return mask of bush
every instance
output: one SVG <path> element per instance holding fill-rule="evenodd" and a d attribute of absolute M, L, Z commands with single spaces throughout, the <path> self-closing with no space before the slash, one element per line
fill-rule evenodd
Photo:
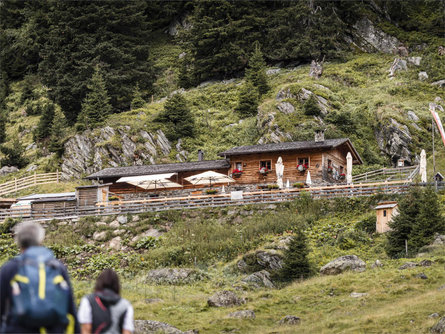
<path fill-rule="evenodd" d="M 157 239 L 151 236 L 147 236 L 139 240 L 136 244 L 135 249 L 146 249 L 146 250 L 150 249 L 155 248 L 158 246 L 159 242 Z"/>
<path fill-rule="evenodd" d="M 358 230 L 363 231 L 369 234 L 372 234 L 376 232 L 376 217 L 377 216 L 373 215 L 360 221 L 355 225 L 355 228 Z"/>
<path fill-rule="evenodd" d="M 215 189 L 207 189 L 206 192 L 206 194 L 212 195 L 217 193 L 217 190 Z"/>
<path fill-rule="evenodd" d="M 318 104 L 317 97 L 316 99 L 315 94 L 311 94 L 304 104 L 303 107 L 304 113 L 309 116 L 318 116 L 321 114 L 321 110 Z"/>
<path fill-rule="evenodd" d="M 0 223 L 0 234 L 3 234 L 12 233 L 15 225 L 20 222 L 20 220 L 11 218 L 7 218 L 1 225 Z"/>

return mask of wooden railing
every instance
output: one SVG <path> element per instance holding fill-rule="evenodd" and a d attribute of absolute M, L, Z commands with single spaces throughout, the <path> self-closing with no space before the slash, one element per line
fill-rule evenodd
<path fill-rule="evenodd" d="M 42 184 L 57 183 L 60 181 L 60 173 L 58 170 L 57 172 L 47 173 L 43 173 L 39 174 L 35 173 L 32 175 L 20 178 L 15 178 L 14 180 L 1 184 L 0 185 L 0 197 L 11 193 L 15 193 L 21 190 L 25 189 Z"/>
<path fill-rule="evenodd" d="M 380 182 L 402 180 L 409 181 L 412 181 L 419 171 L 419 166 L 417 165 L 415 166 L 402 167 L 392 168 L 386 168 L 375 170 L 361 174 L 355 175 L 352 178 L 352 182 L 356 184 L 357 183 Z"/>
<path fill-rule="evenodd" d="M 308 193 L 314 198 L 326 198 L 349 197 L 370 196 L 378 194 L 387 194 L 404 193 L 413 185 L 404 183 L 406 181 L 394 181 L 390 182 L 352 185 L 344 185 L 325 187 L 319 187 L 299 189 L 278 190 L 249 192 L 243 193 L 242 199 L 236 200 L 232 200 L 230 194 L 207 195 L 179 197 L 156 198 L 141 200 L 125 201 L 121 201 L 98 203 L 94 206 L 36 210 L 32 210 L 28 208 L 16 209 L 0 210 L 0 221 L 8 217 L 19 217 L 25 220 L 40 220 L 77 218 L 83 216 L 94 216 L 149 212 L 154 211 L 177 210 L 210 207 L 217 207 L 238 205 L 255 204 L 274 203 L 294 200 L 304 192 Z M 444 189 L 445 183 L 441 183 L 439 187 Z"/>

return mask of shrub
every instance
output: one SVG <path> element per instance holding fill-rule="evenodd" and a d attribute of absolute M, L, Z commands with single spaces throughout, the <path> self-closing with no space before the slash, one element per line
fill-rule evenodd
<path fill-rule="evenodd" d="M 270 184 L 266 187 L 269 189 L 279 189 L 279 186 L 276 184 Z"/>
<path fill-rule="evenodd" d="M 1 225 L 0 223 L 0 234 L 12 233 L 15 225 L 20 222 L 20 220 L 11 218 L 7 218 Z"/>
<path fill-rule="evenodd" d="M 304 188 L 304 183 L 300 182 L 296 182 L 298 183 L 294 183 L 293 186 L 293 187 L 298 188 Z"/>
<path fill-rule="evenodd" d="M 157 239 L 151 236 L 147 236 L 139 240 L 136 244 L 135 249 L 146 249 L 146 250 L 150 249 L 155 248 L 158 246 L 159 242 Z"/>
<path fill-rule="evenodd" d="M 319 116 L 321 112 L 321 110 L 318 104 L 317 98 L 316 98 L 314 94 L 311 94 L 304 104 L 303 107 L 304 113 L 309 116 Z"/>
<path fill-rule="evenodd" d="M 358 230 L 363 231 L 369 234 L 372 234 L 376 232 L 376 217 L 377 216 L 373 215 L 360 221 L 355 225 L 355 228 Z"/>
<path fill-rule="evenodd" d="M 217 192 L 217 190 L 215 189 L 207 189 L 206 192 L 206 194 L 213 195 L 211 194 L 216 194 Z"/>

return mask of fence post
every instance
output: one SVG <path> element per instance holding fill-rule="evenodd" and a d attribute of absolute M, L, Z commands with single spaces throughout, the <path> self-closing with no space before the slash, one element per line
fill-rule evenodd
<path fill-rule="evenodd" d="M 34 185 L 37 185 L 37 175 L 36 177 L 37 173 L 35 171 L 34 174 Z"/>
<path fill-rule="evenodd" d="M 15 182 L 15 192 L 17 192 L 17 178 L 14 178 Z"/>
<path fill-rule="evenodd" d="M 59 183 L 59 172 L 57 168 L 56 173 L 57 183 Z"/>

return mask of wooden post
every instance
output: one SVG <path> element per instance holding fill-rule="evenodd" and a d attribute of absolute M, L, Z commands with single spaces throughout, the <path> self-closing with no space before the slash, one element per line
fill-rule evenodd
<path fill-rule="evenodd" d="M 57 183 L 59 183 L 59 172 L 57 168 L 56 173 Z"/>
<path fill-rule="evenodd" d="M 37 176 L 35 175 L 37 175 L 35 171 L 34 176 L 34 185 L 37 185 Z"/>
<path fill-rule="evenodd" d="M 17 178 L 13 179 L 15 180 L 15 190 L 17 193 Z"/>

